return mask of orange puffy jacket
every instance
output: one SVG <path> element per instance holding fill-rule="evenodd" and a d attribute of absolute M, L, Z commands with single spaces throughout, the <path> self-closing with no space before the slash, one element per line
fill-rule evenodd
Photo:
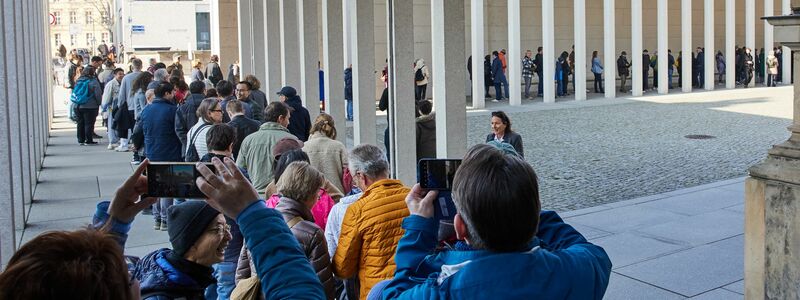
<path fill-rule="evenodd" d="M 404 218 L 410 215 L 405 202 L 405 198 L 410 190 L 397 180 L 385 179 L 373 183 L 362 195 L 358 200 L 348 207 L 343 220 L 338 245 L 333 260 L 334 274 L 340 278 L 350 278 L 357 273 L 360 284 L 360 299 L 365 299 L 372 287 L 380 281 L 393 278 L 396 266 L 394 261 L 394 257 L 399 240 L 404 233 L 401 225 Z"/>

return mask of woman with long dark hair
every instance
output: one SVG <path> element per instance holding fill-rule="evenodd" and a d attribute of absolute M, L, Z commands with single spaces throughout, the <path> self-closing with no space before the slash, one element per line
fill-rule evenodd
<path fill-rule="evenodd" d="M 511 125 L 512 125 L 510 120 L 504 111 L 495 111 L 491 113 L 491 123 L 492 133 L 488 134 L 486 140 L 487 143 L 494 141 L 500 143 L 506 143 L 511 145 L 522 158 L 524 155 L 523 142 L 521 136 L 512 130 Z"/>

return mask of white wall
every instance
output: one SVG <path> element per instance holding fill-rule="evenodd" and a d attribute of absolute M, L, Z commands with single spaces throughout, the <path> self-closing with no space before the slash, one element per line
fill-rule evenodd
<path fill-rule="evenodd" d="M 209 0 L 191 1 L 135 1 L 125 0 L 123 6 L 124 13 L 122 30 L 127 51 L 131 51 L 135 48 L 144 47 L 169 47 L 173 50 L 186 50 L 191 44 L 192 50 L 196 49 L 196 12 L 209 12 L 210 8 Z M 146 28 L 144 33 L 131 33 L 131 25 L 142 25 Z"/>

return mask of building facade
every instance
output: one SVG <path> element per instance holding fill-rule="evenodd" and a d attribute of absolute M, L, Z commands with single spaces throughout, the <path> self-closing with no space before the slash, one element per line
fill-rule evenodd
<path fill-rule="evenodd" d="M 88 0 L 84 1 L 70 0 L 49 0 L 50 23 L 49 27 L 52 49 L 48 53 L 55 53 L 62 44 L 68 49 L 90 49 L 94 53 L 99 45 L 104 42 L 110 44 L 116 40 L 114 35 L 111 15 L 113 11 L 109 0 Z"/>
<path fill-rule="evenodd" d="M 210 0 L 180 0 L 176 1 L 154 0 L 113 0 L 114 9 L 117 13 L 117 19 L 114 29 L 125 46 L 125 52 L 142 51 L 186 51 L 211 50 Z"/>

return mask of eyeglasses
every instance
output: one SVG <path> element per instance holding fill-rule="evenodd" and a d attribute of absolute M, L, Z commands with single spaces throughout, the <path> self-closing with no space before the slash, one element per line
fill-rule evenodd
<path fill-rule="evenodd" d="M 231 226 L 227 224 L 219 224 L 214 228 L 207 231 L 207 233 L 213 233 L 217 235 L 221 236 L 225 234 L 229 234 L 231 229 Z"/>

